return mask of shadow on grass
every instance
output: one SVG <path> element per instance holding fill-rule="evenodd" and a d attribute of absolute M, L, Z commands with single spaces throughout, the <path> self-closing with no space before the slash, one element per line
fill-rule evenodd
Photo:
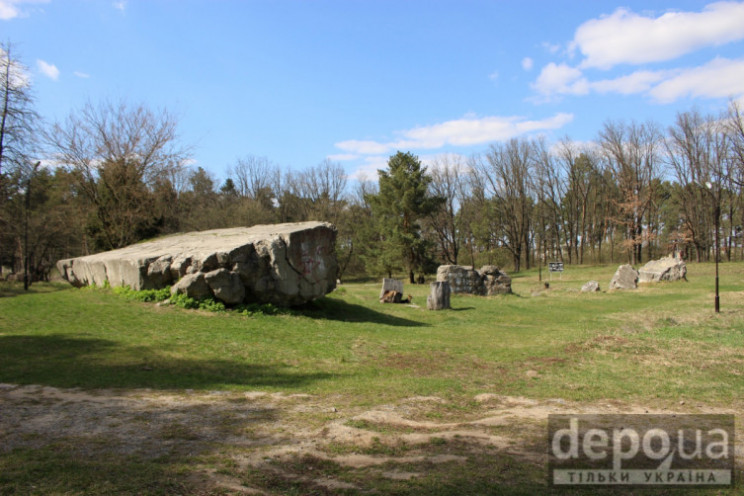
<path fill-rule="evenodd" d="M 429 324 L 408 319 L 377 311 L 365 306 L 346 302 L 335 298 L 323 298 L 292 309 L 294 313 L 318 319 L 323 319 L 346 322 L 366 322 L 398 327 L 428 327 Z M 386 305 L 391 308 L 398 306 L 396 305 Z"/>
<path fill-rule="evenodd" d="M 0 430 L 3 434 L 0 449 L 0 494 L 65 494 L 88 495 L 113 494 L 144 495 L 199 494 L 225 494 L 209 491 L 213 484 L 206 478 L 202 462 L 214 460 L 229 462 L 230 440 L 270 426 L 279 418 L 278 410 L 265 403 L 258 403 L 239 395 L 183 396 L 177 399 L 134 395 L 82 394 L 75 392 L 39 390 L 31 386 L 27 391 L 4 388 L 0 393 L 3 414 L 0 418 Z"/>
<path fill-rule="evenodd" d="M 225 386 L 250 388 L 261 387 L 289 389 L 301 388 L 315 381 L 327 379 L 331 375 L 324 373 L 295 373 L 274 365 L 248 363 L 237 360 L 176 358 L 147 347 L 128 347 L 108 340 L 70 337 L 60 335 L 38 336 L 0 336 L 0 382 L 20 384 L 39 384 L 60 387 L 103 388 L 201 389 L 219 389 Z"/>
<path fill-rule="evenodd" d="M 66 283 L 55 283 L 35 282 L 29 286 L 28 290 L 24 290 L 23 283 L 21 282 L 14 282 L 0 281 L 0 297 L 10 297 L 34 294 L 49 293 L 70 289 L 70 285 Z"/>

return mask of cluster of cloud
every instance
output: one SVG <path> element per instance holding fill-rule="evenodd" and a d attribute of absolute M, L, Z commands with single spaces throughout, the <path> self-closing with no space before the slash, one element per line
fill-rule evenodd
<path fill-rule="evenodd" d="M 22 9 L 22 5 L 39 4 L 47 3 L 51 0 L 0 0 L 0 20 L 8 20 L 27 15 L 27 12 Z"/>
<path fill-rule="evenodd" d="M 24 10 L 23 5 L 43 4 L 48 3 L 52 0 L 0 0 L 0 20 L 8 20 L 29 15 L 28 11 Z M 123 12 L 126 10 L 127 0 L 118 0 L 111 3 L 114 8 Z"/>
<path fill-rule="evenodd" d="M 573 114 L 559 113 L 553 116 L 540 120 L 528 120 L 518 117 L 506 117 L 492 116 L 480 118 L 474 117 L 466 117 L 433 125 L 417 127 L 400 132 L 401 138 L 396 140 L 384 142 L 368 140 L 349 140 L 336 143 L 335 147 L 347 153 L 342 157 L 349 159 L 362 155 L 378 155 L 406 149 L 425 150 L 438 149 L 448 145 L 455 146 L 467 146 L 505 140 L 527 133 L 558 129 L 572 121 Z"/>
<path fill-rule="evenodd" d="M 736 2 L 719 2 L 708 5 L 700 12 L 670 12 L 655 18 L 645 17 L 621 8 L 615 11 L 612 15 L 587 21 L 577 29 L 571 47 L 580 51 L 584 57 L 582 68 L 594 67 L 602 69 L 608 69 L 620 64 L 629 64 L 634 65 L 671 60 L 708 46 L 717 46 L 744 39 L 744 4 Z"/>
<path fill-rule="evenodd" d="M 0 20 L 9 20 L 30 15 L 28 10 L 23 9 L 24 6 L 44 4 L 48 3 L 52 0 L 0 0 Z M 36 65 L 39 72 L 43 75 L 54 81 L 58 80 L 60 76 L 60 70 L 53 64 L 41 59 L 37 59 Z M 123 12 L 126 10 L 127 0 L 120 0 L 112 3 L 114 8 Z M 77 77 L 83 79 L 87 79 L 91 75 L 76 70 L 73 74 Z"/>
<path fill-rule="evenodd" d="M 573 114 L 558 113 L 550 117 L 538 120 L 530 120 L 516 116 L 506 117 L 492 116 L 479 118 L 471 116 L 428 126 L 422 126 L 399 132 L 400 139 L 388 141 L 360 140 L 349 140 L 336 143 L 335 146 L 344 153 L 329 156 L 328 159 L 344 161 L 361 159 L 362 163 L 350 176 L 356 180 L 377 179 L 376 170 L 385 168 L 388 156 L 398 150 L 437 150 L 447 146 L 463 147 L 507 140 L 521 135 L 559 129 L 573 120 Z M 424 155 L 419 157 L 424 163 L 433 156 Z"/>
<path fill-rule="evenodd" d="M 57 66 L 53 64 L 40 59 L 38 59 L 36 63 L 37 68 L 40 73 L 45 76 L 54 81 L 58 81 L 61 73 Z M 82 79 L 86 79 L 90 78 L 90 74 L 84 72 L 78 71 L 74 71 L 73 74 L 76 77 Z"/>
<path fill-rule="evenodd" d="M 723 98 L 744 96 L 744 58 L 729 58 L 718 56 L 700 65 L 671 67 L 678 58 L 707 49 L 744 40 L 744 1 L 721 1 L 709 4 L 696 12 L 673 11 L 657 15 L 636 13 L 621 7 L 611 14 L 585 21 L 576 28 L 573 39 L 566 44 L 543 43 L 544 50 L 552 56 L 564 58 L 544 65 L 530 86 L 534 95 L 527 100 L 540 103 L 568 96 L 581 96 L 593 94 L 643 95 L 658 103 L 671 103 L 683 98 Z M 521 135 L 559 129 L 573 120 L 573 114 L 560 113 L 543 119 L 532 120 L 516 117 L 491 116 L 478 118 L 468 117 L 402 131 L 395 140 L 347 140 L 334 144 L 341 153 L 330 157 L 339 160 L 360 159 L 363 163 L 356 175 L 365 175 L 384 165 L 384 156 L 398 149 L 429 150 L 475 145 L 504 140 Z M 521 68 L 528 73 L 536 64 L 532 57 L 523 57 Z M 494 71 L 488 78 L 496 82 L 500 75 Z"/>
<path fill-rule="evenodd" d="M 39 59 L 37 62 L 37 67 L 42 74 L 51 79 L 56 81 L 59 77 L 60 73 L 59 69 L 53 64 L 51 64 L 43 60 Z"/>
<path fill-rule="evenodd" d="M 718 57 L 700 66 L 656 69 L 644 67 L 609 78 L 590 80 L 586 73 L 592 70 L 606 71 L 625 66 L 641 66 L 672 61 L 681 57 L 704 49 L 744 40 L 744 2 L 725 1 L 708 4 L 701 12 L 669 12 L 657 17 L 643 16 L 622 8 L 610 15 L 586 21 L 576 29 L 573 40 L 568 44 L 568 54 L 572 56 L 579 52 L 582 58 L 577 65 L 551 62 L 544 67 L 531 87 L 537 94 L 536 101 L 547 101 L 566 95 L 585 95 L 591 93 L 643 94 L 660 103 L 669 103 L 684 97 L 698 97 L 717 98 L 744 94 L 743 58 L 733 59 Z"/>
<path fill-rule="evenodd" d="M 465 174 L 468 169 L 468 158 L 463 155 L 455 153 L 441 153 L 437 154 L 430 154 L 416 155 L 420 161 L 429 171 L 440 170 L 446 167 L 453 169 L 457 169 L 458 173 Z M 384 155 L 365 156 L 362 162 L 353 172 L 349 174 L 349 178 L 362 182 L 369 182 L 376 183 L 378 178 L 378 170 L 387 170 L 387 163 L 390 156 Z M 342 160 L 333 157 L 327 157 L 332 160 Z"/>

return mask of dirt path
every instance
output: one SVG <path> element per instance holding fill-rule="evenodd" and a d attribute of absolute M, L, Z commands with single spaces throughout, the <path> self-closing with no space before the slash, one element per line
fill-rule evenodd
<path fill-rule="evenodd" d="M 568 402 L 560 399 L 542 400 L 486 394 L 474 397 L 466 409 L 456 409 L 439 397 L 412 397 L 397 402 L 366 408 L 341 406 L 342 398 L 320 398 L 304 395 L 253 393 L 129 391 L 92 391 L 0 384 L 0 457 L 17 449 L 40 449 L 51 444 L 73 447 L 84 456 L 133 457 L 140 460 L 189 459 L 204 494 L 219 490 L 231 494 L 273 494 L 282 492 L 271 490 L 280 478 L 303 482 L 332 494 L 336 491 L 359 489 L 359 480 L 374 478 L 405 482 L 424 476 L 428 471 L 467 465 L 472 456 L 505 456 L 542 468 L 546 461 L 544 439 L 548 414 L 564 413 L 674 413 L 615 402 L 599 402 L 591 405 Z M 679 413 L 738 413 L 733 409 L 714 409 L 693 405 L 679 405 Z M 736 447 L 740 461 L 743 453 L 741 441 Z"/>

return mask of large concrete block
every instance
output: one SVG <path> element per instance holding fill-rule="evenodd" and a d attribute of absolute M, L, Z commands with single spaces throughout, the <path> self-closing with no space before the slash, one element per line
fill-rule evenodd
<path fill-rule="evenodd" d="M 239 303 L 238 299 L 247 302 L 271 303 L 284 306 L 298 305 L 325 295 L 335 288 L 337 273 L 335 249 L 336 228 L 331 224 L 319 222 L 304 222 L 214 230 L 173 235 L 119 249 L 79 258 L 60 260 L 57 265 L 62 276 L 75 286 L 95 285 L 129 286 L 133 289 L 158 289 L 173 283 L 177 291 L 188 293 L 188 280 L 200 286 L 192 293 L 202 295 L 205 281 L 212 295 L 230 304 Z M 185 275 L 209 274 L 208 279 L 192 277 L 181 283 Z M 236 286 L 243 285 L 243 291 Z"/>

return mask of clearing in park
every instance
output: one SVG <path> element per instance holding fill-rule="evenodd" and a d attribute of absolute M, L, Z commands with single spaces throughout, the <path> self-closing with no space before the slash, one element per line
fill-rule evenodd
<path fill-rule="evenodd" d="M 721 313 L 713 313 L 713 264 L 690 264 L 686 282 L 641 284 L 637 290 L 581 293 L 582 284 L 596 279 L 604 291 L 617 266 L 569 267 L 545 289 L 536 269 L 512 275 L 513 294 L 486 297 L 452 294 L 450 310 L 426 311 L 425 303 L 430 285 L 406 285 L 405 293 L 414 295 L 411 305 L 380 305 L 380 282 L 343 284 L 326 297 L 289 311 L 267 304 L 216 312 L 140 302 L 132 291 L 35 283 L 27 294 L 18 285 L 3 283 L 0 293 L 0 494 L 534 494 L 547 492 L 547 419 L 550 414 L 739 414 L 744 404 L 744 263 L 722 263 L 721 268 Z M 591 487 L 585 493 L 623 494 L 621 489 Z M 741 494 L 739 488 L 723 488 L 714 494 Z M 669 494 L 668 488 L 656 488 L 649 494 Z M 739 460 L 736 477 L 743 476 Z"/>

